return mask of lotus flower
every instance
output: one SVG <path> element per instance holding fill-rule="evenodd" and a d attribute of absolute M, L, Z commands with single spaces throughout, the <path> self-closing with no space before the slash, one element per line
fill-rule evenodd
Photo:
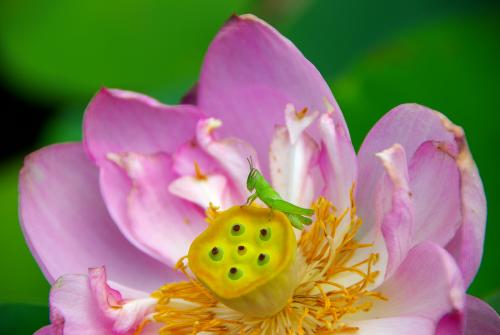
<path fill-rule="evenodd" d="M 482 184 L 462 130 L 438 112 L 417 104 L 400 105 L 387 113 L 368 134 L 356 156 L 342 113 L 322 76 L 291 43 L 268 24 L 251 15 L 231 17 L 208 49 L 197 86 L 188 94 L 181 105 L 168 106 L 142 94 L 102 88 L 85 110 L 83 143 L 55 144 L 28 155 L 20 176 L 20 212 L 22 227 L 30 249 L 52 287 L 50 295 L 50 323 L 36 334 L 306 334 L 498 334 L 500 318 L 486 303 L 465 294 L 481 263 L 486 216 L 486 205 Z M 246 300 L 237 295 L 238 303 L 201 280 L 192 268 L 199 259 L 185 259 L 193 240 L 230 211 L 263 211 L 262 206 L 241 206 L 249 194 L 245 184 L 248 173 L 248 156 L 287 202 L 314 209 L 313 225 L 300 234 L 289 258 L 294 270 L 283 270 L 275 263 L 277 274 L 254 277 L 255 281 L 281 279 L 272 291 L 251 283 Z M 289 233 L 285 242 L 280 234 L 273 234 L 277 248 L 296 238 Z M 281 301 L 279 311 L 267 307 Z"/>

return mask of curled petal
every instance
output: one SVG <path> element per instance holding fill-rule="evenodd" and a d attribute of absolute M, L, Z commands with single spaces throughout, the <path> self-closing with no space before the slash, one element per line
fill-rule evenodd
<path fill-rule="evenodd" d="M 85 273 L 88 267 L 107 264 L 111 280 L 123 285 L 140 290 L 148 291 L 156 288 L 166 280 L 178 278 L 163 265 L 135 248 L 118 230 L 108 213 L 100 193 L 98 181 L 98 170 L 87 158 L 80 143 L 54 145 L 40 150 L 27 157 L 20 175 L 20 212 L 21 224 L 25 237 L 32 252 L 48 280 L 53 283 L 56 278 L 68 273 Z"/>
<path fill-rule="evenodd" d="M 371 319 L 348 322 L 349 326 L 359 328 L 354 334 L 365 335 L 398 335 L 402 334 L 409 335 L 434 335 L 434 325 L 432 321 L 426 318 L 418 317 L 393 317 L 389 318 Z"/>
<path fill-rule="evenodd" d="M 345 127 L 345 122 L 327 84 L 311 63 L 307 61 L 296 47 L 268 24 L 251 15 L 233 16 L 214 39 L 208 50 L 202 67 L 198 91 L 198 105 L 209 114 L 224 121 L 225 127 L 221 131 L 222 136 L 236 136 L 254 145 L 264 167 L 267 167 L 268 151 L 274 126 L 283 123 L 283 111 L 289 102 L 301 110 L 305 106 L 310 110 L 323 110 L 323 98 L 333 102 L 336 108 L 335 119 Z"/>
<path fill-rule="evenodd" d="M 221 175 L 204 175 L 203 177 L 187 176 L 180 177 L 171 182 L 168 188 L 169 191 L 180 198 L 190 201 L 200 206 L 204 209 L 208 208 L 210 204 L 222 208 L 227 208 L 230 203 L 228 204 L 224 195 L 226 192 L 226 178 Z"/>
<path fill-rule="evenodd" d="M 473 296 L 467 296 L 466 325 L 465 335 L 491 335 L 498 334 L 500 327 L 500 316 L 485 302 Z"/>
<path fill-rule="evenodd" d="M 436 330 L 436 335 L 494 335 L 498 334 L 500 327 L 500 316 L 487 303 L 475 297 L 468 295 L 466 298 L 466 311 L 456 311 L 445 315 L 440 321 Z"/>
<path fill-rule="evenodd" d="M 313 160 L 317 153 L 318 147 L 312 138 L 306 134 L 301 134 L 299 138 L 292 144 L 287 128 L 283 126 L 276 126 L 270 149 L 270 168 L 272 185 L 281 196 L 286 200 L 299 205 L 309 207 L 315 194 L 311 172 Z"/>
<path fill-rule="evenodd" d="M 445 127 L 454 134 L 456 143 L 458 144 L 459 151 L 456 157 L 456 161 L 460 174 L 460 183 L 461 211 L 462 221 L 460 227 L 454 237 L 446 247 L 449 252 L 454 256 L 463 274 L 467 286 L 471 283 L 477 272 L 482 258 L 484 239 L 486 220 L 486 200 L 481 179 L 477 168 L 470 152 L 462 129 L 454 125 L 447 119 L 441 115 L 441 119 Z"/>
<path fill-rule="evenodd" d="M 172 154 L 173 164 L 172 168 L 178 175 L 185 176 L 185 175 L 196 176 L 199 171 L 204 174 L 211 174 L 218 171 L 218 165 L 216 161 L 201 148 L 197 142 L 193 139 L 183 144 Z M 196 171 L 196 167 L 200 170 Z"/>
<path fill-rule="evenodd" d="M 443 246 L 447 244 L 455 234 L 461 223 L 460 204 L 460 175 L 454 157 L 448 150 L 446 144 L 437 142 L 425 142 L 415 153 L 409 164 L 410 186 L 415 207 L 415 224 L 413 242 L 415 244 L 428 240 Z"/>
<path fill-rule="evenodd" d="M 387 178 L 382 179 L 378 189 L 376 202 L 378 211 L 380 211 L 380 224 L 382 232 L 388 252 L 388 263 L 386 271 L 386 277 L 390 276 L 404 259 L 412 245 L 413 219 L 414 214 L 413 203 L 410 195 L 407 162 L 404 149 L 401 145 L 395 144 L 390 148 L 376 154 L 381 161 L 386 173 Z"/>
<path fill-rule="evenodd" d="M 51 325 L 43 328 L 36 334 L 48 334 L 57 335 L 61 334 L 88 335 L 107 335 L 111 334 L 132 335 L 148 315 L 154 311 L 156 299 L 145 296 L 140 299 L 122 299 L 121 294 L 110 287 L 107 282 L 104 268 L 89 269 L 89 275 L 66 275 L 58 279 L 50 291 L 50 313 Z"/>
<path fill-rule="evenodd" d="M 287 104 L 285 111 L 285 119 L 286 127 L 288 130 L 289 135 L 291 144 L 295 144 L 300 137 L 303 132 L 313 123 L 320 113 L 317 111 L 310 113 L 307 108 L 301 111 L 297 111 L 292 104 Z"/>
<path fill-rule="evenodd" d="M 34 333 L 33 335 L 58 335 L 55 331 L 53 326 L 52 325 L 48 325 L 43 327 Z"/>
<path fill-rule="evenodd" d="M 325 196 L 333 202 L 340 212 L 350 207 L 350 193 L 357 179 L 357 160 L 356 155 L 348 134 L 341 124 L 337 123 L 331 112 L 322 115 L 319 121 L 322 145 L 322 151 L 320 160 L 320 164 L 325 182 Z"/>
<path fill-rule="evenodd" d="M 453 135 L 446 130 L 436 112 L 423 106 L 415 104 L 405 104 L 397 107 L 388 112 L 370 131 L 364 140 L 358 153 L 359 165 L 359 172 L 357 202 L 359 215 L 364 219 L 366 229 L 376 223 L 376 211 L 374 211 L 374 203 L 377 191 L 377 186 L 384 172 L 384 168 L 377 160 L 375 154 L 397 143 L 404 148 L 407 158 L 411 158 L 423 142 L 430 141 L 437 141 L 445 143 L 451 143 L 453 151 Z"/>
<path fill-rule="evenodd" d="M 252 146 L 245 142 L 237 138 L 226 138 L 222 140 L 218 140 L 215 135 L 215 130 L 222 125 L 221 121 L 213 118 L 210 118 L 199 121 L 197 128 L 197 140 L 199 144 L 220 166 L 224 172 L 230 179 L 230 185 L 238 195 L 234 196 L 242 202 L 248 194 L 246 187 L 246 181 L 249 171 L 249 166 L 248 159 L 252 159 L 255 167 L 259 167 L 256 153 Z"/>
<path fill-rule="evenodd" d="M 485 302 L 473 296 L 468 295 L 466 298 L 466 310 L 458 312 L 458 311 L 447 314 L 441 319 L 436 330 L 436 335 L 497 335 L 500 328 L 500 317 L 494 309 Z"/>
<path fill-rule="evenodd" d="M 122 334 L 134 329 L 145 319 L 148 314 L 152 312 L 156 303 L 156 299 L 145 296 L 140 299 L 133 299 L 125 301 L 120 292 L 111 288 L 108 284 L 106 274 L 104 267 L 89 269 L 88 279 L 91 292 L 95 300 L 96 306 L 106 318 L 113 322 L 113 331 L 119 334 Z"/>
<path fill-rule="evenodd" d="M 126 91 L 105 89 L 100 89 L 87 108 L 84 119 L 84 144 L 87 152 L 98 164 L 106 160 L 106 155 L 111 152 L 139 152 L 145 154 L 152 154 L 158 152 L 171 152 L 194 135 L 197 120 L 201 117 L 201 113 L 193 106 L 184 105 L 176 106 L 166 106 L 151 98 L 140 94 Z"/>
<path fill-rule="evenodd" d="M 335 120 L 331 104 L 327 104 L 329 107 L 329 111 L 321 116 L 319 123 L 321 138 L 321 151 L 319 160 L 319 164 L 325 186 L 323 192 L 326 197 L 333 203 L 339 214 L 346 212 L 336 231 L 333 243 L 336 245 L 340 245 L 350 227 L 351 195 L 355 190 L 355 184 L 357 176 L 357 161 L 354 149 L 350 141 L 349 136 L 344 127 Z"/>
<path fill-rule="evenodd" d="M 454 157 L 460 174 L 460 213 L 461 219 L 458 230 L 453 238 L 446 247 L 456 260 L 464 276 L 466 285 L 470 284 L 476 273 L 482 256 L 486 218 L 486 201 L 482 184 L 478 171 L 467 145 L 463 130 L 452 123 L 441 114 L 426 107 L 414 104 L 406 104 L 394 108 L 375 125 L 364 140 L 358 155 L 360 168 L 357 198 L 358 212 L 368 227 L 376 221 L 376 213 L 373 209 L 377 190 L 376 186 L 383 172 L 383 168 L 376 165 L 374 154 L 395 143 L 399 143 L 404 147 L 407 157 L 411 159 L 422 144 L 429 141 L 440 143 L 449 155 Z M 442 243 L 450 237 L 445 235 L 437 237 L 436 242 Z M 450 198 L 455 196 L 450 189 Z M 446 205 L 453 208 L 453 202 Z M 447 215 L 444 210 L 440 215 Z M 432 210 L 429 206 L 426 210 Z"/>
<path fill-rule="evenodd" d="M 227 208 L 237 202 L 232 198 L 232 193 L 223 170 L 214 158 L 212 158 L 194 139 L 187 142 L 183 145 L 172 155 L 173 163 L 172 169 L 181 176 L 174 180 L 169 186 L 169 191 L 176 196 L 194 203 L 205 209 L 212 203 L 215 206 L 222 208 Z"/>
<path fill-rule="evenodd" d="M 171 266 L 175 265 L 178 260 L 187 253 L 190 243 L 205 227 L 202 211 L 191 204 L 179 198 L 168 191 L 169 184 L 177 177 L 172 169 L 172 160 L 169 155 L 162 153 L 147 155 L 129 153 L 127 154 L 108 154 L 109 161 L 101 169 L 101 187 L 103 195 L 112 216 L 120 229 L 130 241 L 139 248 L 153 257 Z"/>
<path fill-rule="evenodd" d="M 441 318 L 436 326 L 436 330 L 435 335 L 464 335 L 465 320 L 463 311 L 452 311 Z"/>
<path fill-rule="evenodd" d="M 453 312 L 463 312 L 465 305 L 465 290 L 461 273 L 454 260 L 443 248 L 431 242 L 424 242 L 411 249 L 406 258 L 401 264 L 393 275 L 386 280 L 377 290 L 387 298 L 388 302 L 377 302 L 370 311 L 366 314 L 366 318 L 375 318 L 402 316 L 413 316 L 428 318 L 436 324 L 444 315 Z"/>
<path fill-rule="evenodd" d="M 183 97 L 182 96 L 181 103 L 183 104 L 197 105 L 198 86 L 198 83 L 195 83 Z"/>

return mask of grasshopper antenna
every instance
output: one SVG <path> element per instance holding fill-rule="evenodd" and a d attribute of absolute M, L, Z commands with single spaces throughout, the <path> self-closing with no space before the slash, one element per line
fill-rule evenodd
<path fill-rule="evenodd" d="M 247 160 L 249 164 L 250 169 L 253 170 L 254 168 L 252 156 L 248 156 L 250 157 L 247 157 Z"/>

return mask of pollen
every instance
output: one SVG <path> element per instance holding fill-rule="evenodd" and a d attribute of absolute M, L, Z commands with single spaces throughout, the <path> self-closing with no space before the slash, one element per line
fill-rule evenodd
<path fill-rule="evenodd" d="M 367 252 L 372 245 L 357 243 L 355 236 L 362 223 L 357 215 L 353 199 L 349 209 L 339 213 L 329 201 L 321 197 L 313 204 L 315 219 L 310 229 L 303 232 L 299 240 L 289 235 L 290 224 L 282 213 L 269 214 L 269 209 L 252 206 L 237 206 L 220 213 L 215 207 L 208 210 L 210 226 L 192 243 L 189 254 L 178 262 L 177 268 L 187 276 L 187 282 L 167 284 L 151 295 L 159 301 L 151 321 L 163 324 L 158 333 L 164 335 L 178 334 L 187 335 L 202 333 L 246 335 L 297 334 L 305 335 L 324 334 L 355 333 L 358 329 L 348 324 L 350 316 L 370 310 L 374 302 L 387 300 L 381 294 L 369 288 L 379 274 L 372 269 L 378 258 L 377 254 Z M 259 315 L 259 310 L 281 295 L 287 296 L 278 310 Z M 347 220 L 349 227 L 348 231 L 340 240 L 340 245 L 333 243 L 340 224 L 344 224 Z M 357 278 L 348 285 L 342 285 L 338 279 L 349 275 Z M 365 258 L 354 257 L 363 248 Z M 272 290 L 265 290 L 266 285 Z"/>
<path fill-rule="evenodd" d="M 194 164 L 195 178 L 199 180 L 207 180 L 207 175 L 202 172 L 200 167 L 199 165 L 195 160 Z"/>
<path fill-rule="evenodd" d="M 298 119 L 300 120 L 301 119 L 305 117 L 305 116 L 308 112 L 308 108 L 306 107 L 299 111 L 296 111 L 295 114 L 297 118 Z"/>

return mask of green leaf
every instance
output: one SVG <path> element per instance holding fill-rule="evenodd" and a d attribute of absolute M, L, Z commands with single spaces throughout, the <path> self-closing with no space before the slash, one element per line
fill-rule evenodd
<path fill-rule="evenodd" d="M 496 292 L 485 297 L 485 301 L 498 313 L 500 313 L 500 290 L 496 291 Z"/>
<path fill-rule="evenodd" d="M 384 0 L 379 1 L 367 0 L 358 0 L 354 1 L 308 1 L 304 12 L 300 18 L 286 27 L 284 31 L 289 38 L 296 43 L 299 48 L 327 79 L 342 73 L 348 68 L 357 63 L 370 49 L 395 37 L 403 30 L 423 24 L 445 19 L 451 14 L 461 12 L 468 12 L 477 8 L 484 7 L 485 3 L 491 3 L 491 0 L 454 0 L 420 0 L 416 1 Z"/>
<path fill-rule="evenodd" d="M 196 1 L 114 0 L 102 1 L 96 0 L 76 1 L 54 0 L 49 2 L 41 0 L 28 0 L 24 1 L 9 0 L 0 2 L 0 41 L 3 52 L 3 70 L 19 89 L 37 95 L 67 99 L 82 98 L 86 101 L 101 85 L 146 92 L 159 91 L 171 86 L 185 92 L 196 80 L 203 55 L 211 39 L 233 12 L 245 12 L 250 1 Z"/>
<path fill-rule="evenodd" d="M 0 334 L 7 334 L 11 335 L 16 334 L 31 334 L 40 328 L 48 324 L 49 324 L 49 311 L 47 306 L 16 304 L 0 304 Z"/>
<path fill-rule="evenodd" d="M 465 129 L 472 152 L 480 171 L 490 205 L 484 257 L 480 271 L 470 290 L 471 294 L 482 297 L 500 286 L 498 279 L 498 261 L 500 257 L 500 250 L 497 239 L 500 234 L 500 214 L 496 205 L 500 202 L 500 181 L 497 164 L 498 136 L 498 108 L 500 44 L 497 33 L 500 28 L 500 16 L 497 11 L 492 10 L 487 13 L 463 16 L 456 16 L 447 20 L 430 23 L 406 32 L 394 40 L 375 49 L 332 84 L 332 88 L 347 119 L 354 143 L 357 147 L 365 135 L 377 120 L 390 109 L 404 102 L 415 102 L 426 105 L 447 115 L 451 120 Z"/>
<path fill-rule="evenodd" d="M 2 287 L 2 292 L 0 295 L 0 303 L 11 302 L 36 303 L 47 304 L 48 300 L 49 285 L 34 260 L 29 250 L 25 241 L 18 222 L 18 175 L 22 162 L 20 159 L 6 163 L 0 167 L 0 221 L 2 225 L 0 237 L 0 253 L 2 255 L 2 262 L 3 274 L 0 278 L 0 287 Z M 7 333 L 0 331 L 0 334 L 7 334 Z"/>

